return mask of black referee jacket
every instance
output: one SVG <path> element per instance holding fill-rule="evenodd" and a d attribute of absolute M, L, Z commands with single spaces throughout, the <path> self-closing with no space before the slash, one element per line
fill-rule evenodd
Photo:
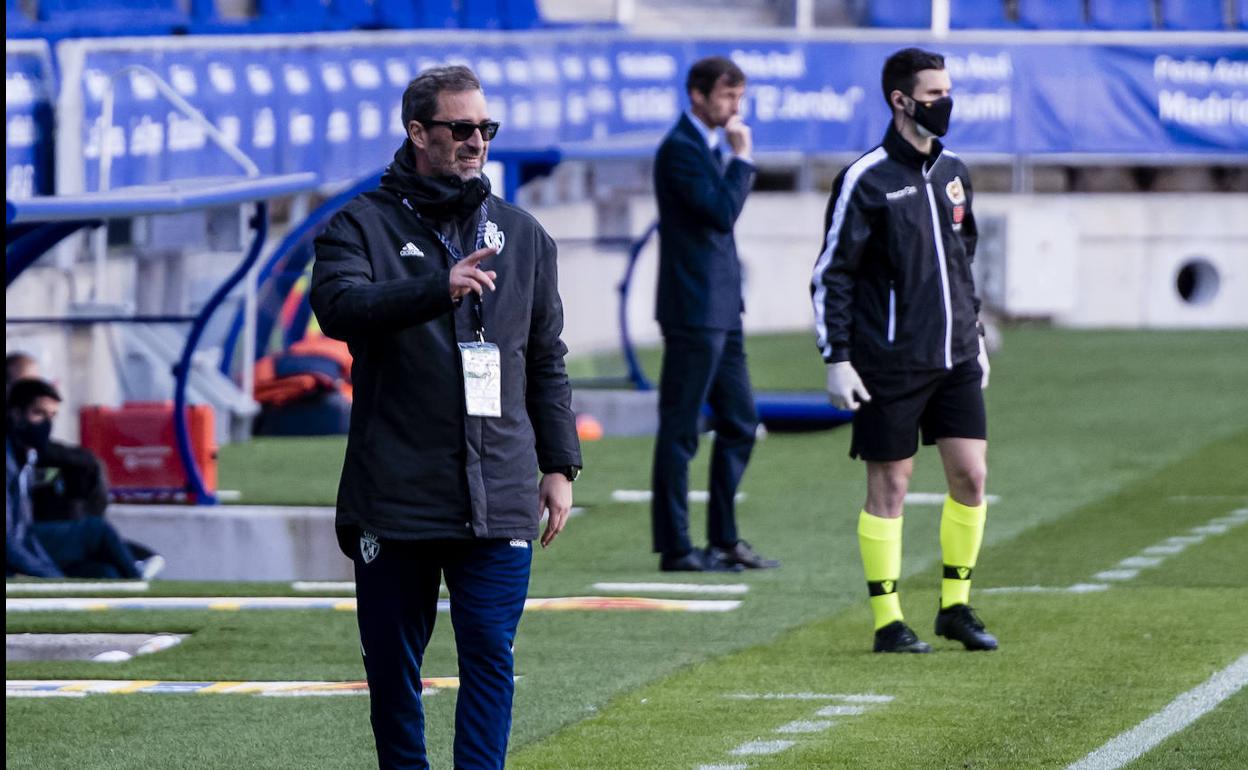
<path fill-rule="evenodd" d="M 582 464 L 564 361 L 562 304 L 557 291 L 556 244 L 531 215 L 496 197 L 489 197 L 488 219 L 504 238 L 502 251 L 481 265 L 498 272 L 497 291 L 486 292 L 483 304 L 485 339 L 501 348 L 502 418 L 467 417 L 459 343 L 475 340 L 471 301 L 454 304 L 449 295 L 450 254 L 403 200 L 421 211 L 421 187 L 401 149 L 378 190 L 359 195 L 337 214 L 317 241 L 310 300 L 323 332 L 350 345 L 354 396 L 347 449 L 337 503 L 337 525 L 362 527 L 389 539 L 476 538 L 536 538 L 539 528 L 537 473 Z"/>
<path fill-rule="evenodd" d="M 882 143 L 847 167 L 836 178 L 825 216 L 823 246 L 815 266 L 811 287 L 818 345 L 826 363 L 850 360 L 858 371 L 949 369 L 978 354 L 977 315 L 980 303 L 975 294 L 971 269 L 977 235 L 972 209 L 972 188 L 968 168 L 959 157 L 934 140 L 932 155 L 922 155 L 890 125 Z"/>

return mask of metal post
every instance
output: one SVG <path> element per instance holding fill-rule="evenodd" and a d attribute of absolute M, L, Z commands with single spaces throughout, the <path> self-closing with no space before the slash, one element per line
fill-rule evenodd
<path fill-rule="evenodd" d="M 814 0 L 795 0 L 794 13 L 796 30 L 801 33 L 805 33 L 811 31 L 814 27 Z"/>
<path fill-rule="evenodd" d="M 931 30 L 934 37 L 941 38 L 947 37 L 950 29 L 950 0 L 932 0 L 932 25 Z"/>

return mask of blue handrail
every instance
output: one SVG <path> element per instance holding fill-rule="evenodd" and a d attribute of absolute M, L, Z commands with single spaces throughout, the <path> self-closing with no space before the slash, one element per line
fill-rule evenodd
<path fill-rule="evenodd" d="M 623 278 L 616 289 L 620 297 L 618 317 L 621 343 L 628 371 L 628 378 L 638 390 L 644 391 L 653 390 L 654 386 L 646 376 L 637 357 L 628 329 L 627 300 L 636 263 L 642 251 L 652 236 L 656 233 L 659 223 L 656 219 L 630 247 L 628 261 Z"/>
<path fill-rule="evenodd" d="M 272 312 L 257 313 L 255 356 L 257 360 L 266 354 L 266 343 L 270 338 L 280 307 L 313 256 L 310 248 L 301 256 L 298 251 L 318 234 L 335 214 L 354 197 L 378 186 L 383 170 L 377 170 L 334 195 L 319 206 L 286 235 L 262 267 L 256 279 L 261 295 L 259 305 L 276 304 Z M 244 324 L 243 311 L 242 307 L 237 312 L 224 342 L 221 371 L 228 376 L 235 356 L 235 350 Z"/>
<path fill-rule="evenodd" d="M 186 406 L 186 396 L 193 356 L 200 339 L 210 319 L 234 288 L 251 270 L 258 259 L 267 235 L 268 225 L 268 207 L 265 201 L 257 201 L 255 213 L 247 224 L 256 232 L 246 256 L 224 282 L 213 294 L 193 323 L 179 361 L 174 370 L 175 380 L 174 405 L 174 424 L 178 453 L 188 476 L 188 485 L 196 503 L 203 504 L 216 504 L 217 497 L 206 489 L 201 471 L 192 451 Z"/>

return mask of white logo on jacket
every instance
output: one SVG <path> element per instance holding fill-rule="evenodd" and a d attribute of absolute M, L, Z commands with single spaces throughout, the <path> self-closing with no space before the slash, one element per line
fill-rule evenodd
<path fill-rule="evenodd" d="M 503 249 L 505 244 L 505 235 L 493 221 L 487 220 L 485 226 L 483 237 L 483 242 L 486 247 L 495 249 L 500 254 Z"/>
<path fill-rule="evenodd" d="M 360 538 L 360 546 L 361 556 L 366 564 L 370 563 L 378 557 L 380 550 L 380 543 L 378 538 L 374 533 L 367 531 L 363 531 Z"/>
<path fill-rule="evenodd" d="M 910 185 L 898 190 L 886 193 L 886 200 L 891 201 L 897 200 L 909 196 L 916 195 L 918 191 L 916 186 Z"/>
<path fill-rule="evenodd" d="M 401 249 L 399 253 L 399 257 L 424 257 L 425 255 L 421 249 L 411 242 L 407 242 Z"/>

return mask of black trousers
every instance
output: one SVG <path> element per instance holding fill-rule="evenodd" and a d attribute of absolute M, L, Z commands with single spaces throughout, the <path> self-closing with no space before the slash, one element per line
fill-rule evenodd
<path fill-rule="evenodd" d="M 660 385 L 659 422 L 652 473 L 652 527 L 654 552 L 678 556 L 693 550 L 688 531 L 688 463 L 697 451 L 699 420 L 705 403 L 711 407 L 715 435 L 711 458 L 707 534 L 709 544 L 729 548 L 738 541 L 734 497 L 752 451 L 758 419 L 748 373 L 741 330 L 721 330 L 666 326 L 663 331 L 665 343 Z"/>

